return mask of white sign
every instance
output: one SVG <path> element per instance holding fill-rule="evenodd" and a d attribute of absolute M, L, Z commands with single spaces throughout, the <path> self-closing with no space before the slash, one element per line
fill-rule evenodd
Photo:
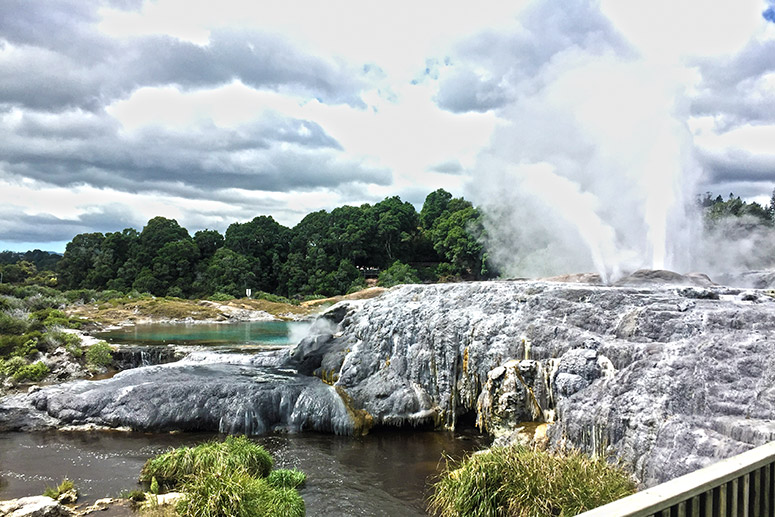
<path fill-rule="evenodd" d="M 246 289 L 246 295 L 249 299 L 250 298 L 252 293 L 252 289 Z"/>

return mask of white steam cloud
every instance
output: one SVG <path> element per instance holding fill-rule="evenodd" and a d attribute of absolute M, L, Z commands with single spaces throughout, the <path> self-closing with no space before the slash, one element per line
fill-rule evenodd
<path fill-rule="evenodd" d="M 469 194 L 487 215 L 488 244 L 494 261 L 507 276 L 542 276 L 594 270 L 608 281 L 639 268 L 691 270 L 691 248 L 700 224 L 692 209 L 699 173 L 690 151 L 690 131 L 678 120 L 686 120 L 682 102 L 684 89 L 690 86 L 694 77 L 679 66 L 657 65 L 614 55 L 590 55 L 575 47 L 554 56 L 530 89 L 502 112 L 508 122 L 497 129 L 489 150 L 480 157 Z"/>

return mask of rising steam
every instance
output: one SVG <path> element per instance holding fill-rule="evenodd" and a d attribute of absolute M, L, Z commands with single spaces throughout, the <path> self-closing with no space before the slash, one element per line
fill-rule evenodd
<path fill-rule="evenodd" d="M 509 122 L 496 130 L 490 149 L 480 157 L 469 194 L 483 209 L 487 217 L 488 246 L 494 261 L 508 276 L 540 276 L 594 270 L 607 281 L 639 268 L 691 270 L 691 245 L 700 223 L 692 208 L 699 172 L 688 150 L 691 136 L 683 123 L 682 93 L 691 78 L 683 70 L 615 56 L 590 56 L 575 48 L 553 58 L 543 71 L 543 86 L 521 96 L 503 112 Z"/>

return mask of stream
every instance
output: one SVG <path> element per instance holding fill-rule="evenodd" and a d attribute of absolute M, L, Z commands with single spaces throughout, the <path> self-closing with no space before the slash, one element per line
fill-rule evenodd
<path fill-rule="evenodd" d="M 489 439 L 472 429 L 450 432 L 377 430 L 364 437 L 349 437 L 317 433 L 275 434 L 253 437 L 274 456 L 276 467 L 300 469 L 308 475 L 307 484 L 300 492 L 305 501 L 308 516 L 426 516 L 425 503 L 430 481 L 443 465 L 446 457 L 458 459 L 467 453 L 487 447 Z M 182 445 L 194 445 L 217 436 L 210 433 L 150 433 L 107 431 L 74 432 L 53 431 L 29 433 L 0 433 L 0 500 L 39 494 L 48 486 L 55 486 L 65 477 L 72 479 L 83 494 L 82 501 L 92 501 L 102 497 L 117 496 L 138 487 L 137 478 L 144 462 L 150 457 Z M 308 328 L 307 323 L 252 322 L 235 324 L 151 325 L 144 327 L 129 327 L 98 336 L 114 344 L 194 347 L 198 354 L 257 353 L 261 350 L 293 346 Z"/>

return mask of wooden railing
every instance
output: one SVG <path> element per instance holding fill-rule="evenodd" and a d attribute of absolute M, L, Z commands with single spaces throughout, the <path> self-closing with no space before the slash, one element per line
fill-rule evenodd
<path fill-rule="evenodd" d="M 775 517 L 775 441 L 764 445 L 707 467 L 581 514 L 577 517 Z"/>

